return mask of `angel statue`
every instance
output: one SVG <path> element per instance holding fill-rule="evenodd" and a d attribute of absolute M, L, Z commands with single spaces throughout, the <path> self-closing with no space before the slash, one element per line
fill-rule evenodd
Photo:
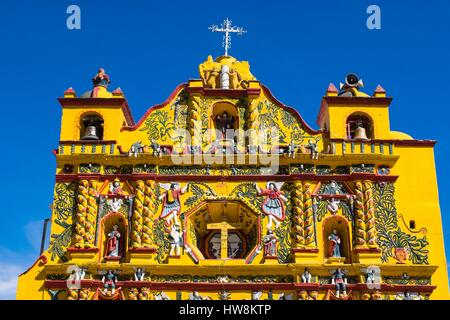
<path fill-rule="evenodd" d="M 133 267 L 134 271 L 135 269 L 134 277 L 135 281 L 144 281 L 145 273 L 145 268 L 135 268 Z"/>
<path fill-rule="evenodd" d="M 270 182 L 267 183 L 267 188 L 263 189 L 259 188 L 256 183 L 254 184 L 259 196 L 265 196 L 264 200 L 261 207 L 263 213 L 267 215 L 269 221 L 266 227 L 270 231 L 274 222 L 277 229 L 280 225 L 280 221 L 283 221 L 285 218 L 285 210 L 283 202 L 287 202 L 288 200 L 283 194 L 280 189 L 284 183 Z"/>
<path fill-rule="evenodd" d="M 178 217 L 179 212 L 180 214 L 181 208 L 180 196 L 188 191 L 188 183 L 184 188 L 180 188 L 179 183 L 175 183 L 165 184 L 160 183 L 160 187 L 166 191 L 159 197 L 159 200 L 163 200 L 163 205 L 162 212 L 159 219 L 165 219 L 166 225 L 170 226 L 172 222 L 174 226 L 175 224 L 179 224 Z"/>
<path fill-rule="evenodd" d="M 119 198 L 108 199 L 107 203 L 109 207 L 110 211 L 115 213 L 119 212 L 123 204 L 123 200 Z"/>

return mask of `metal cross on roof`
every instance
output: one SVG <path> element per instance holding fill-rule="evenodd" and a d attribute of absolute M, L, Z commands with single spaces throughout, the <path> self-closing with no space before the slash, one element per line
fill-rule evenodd
<path fill-rule="evenodd" d="M 208 28 L 213 32 L 223 32 L 225 33 L 223 39 L 223 44 L 222 44 L 225 49 L 225 56 L 228 56 L 228 51 L 231 47 L 231 37 L 230 33 L 236 33 L 239 35 L 243 35 L 241 34 L 248 32 L 241 27 L 232 26 L 232 21 L 227 18 L 228 19 L 225 19 L 220 28 L 216 25 L 212 25 L 212 26 Z"/>

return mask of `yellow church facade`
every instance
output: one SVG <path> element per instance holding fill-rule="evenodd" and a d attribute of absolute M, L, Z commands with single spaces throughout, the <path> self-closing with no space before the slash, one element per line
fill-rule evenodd
<path fill-rule="evenodd" d="M 151 108 L 135 123 L 121 88 L 108 92 L 109 77 L 102 68 L 93 79 L 93 89 L 79 96 L 71 87 L 59 101 L 62 108 L 60 143 L 54 152 L 57 164 L 49 246 L 30 268 L 18 277 L 17 299 L 69 300 L 242 300 L 323 300 L 395 300 L 448 299 L 448 280 L 434 159 L 434 140 L 415 140 L 407 134 L 391 130 L 389 119 L 390 98 L 380 85 L 371 96 L 362 91 L 362 81 L 355 74 L 348 75 L 339 90 L 331 83 L 321 101 L 316 130 L 308 126 L 296 110 L 283 104 L 251 74 L 249 63 L 228 56 L 209 58 L 199 66 L 200 78 L 179 85 L 165 102 Z"/>

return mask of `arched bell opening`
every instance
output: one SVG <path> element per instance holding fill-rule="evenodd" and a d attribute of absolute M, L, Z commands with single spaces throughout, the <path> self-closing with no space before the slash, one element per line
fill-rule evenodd
<path fill-rule="evenodd" d="M 80 140 L 103 140 L 104 124 L 104 120 L 102 116 L 96 113 L 88 113 L 80 116 Z"/>
<path fill-rule="evenodd" d="M 374 139 L 374 133 L 373 122 L 367 115 L 359 113 L 354 113 L 347 118 L 346 127 L 347 134 L 347 138 L 353 140 L 367 140 Z"/>
<path fill-rule="evenodd" d="M 323 243 L 323 249 L 325 261 L 331 258 L 336 258 L 332 249 L 331 241 L 329 238 L 336 230 L 336 234 L 340 239 L 340 244 L 339 248 L 340 254 L 340 258 L 345 258 L 343 262 L 346 263 L 351 263 L 351 248 L 350 229 L 348 221 L 342 216 L 334 215 L 335 216 L 330 216 L 324 219 L 322 223 Z"/>
<path fill-rule="evenodd" d="M 128 224 L 124 216 L 120 213 L 115 212 L 111 212 L 102 218 L 100 224 L 100 233 L 101 237 L 100 242 L 100 246 L 101 258 L 107 260 L 121 260 L 124 258 L 127 251 L 128 227 L 127 229 Z M 112 238 L 115 231 L 119 232 L 119 236 L 115 242 Z M 118 245 L 116 252 L 113 252 L 114 245 Z"/>

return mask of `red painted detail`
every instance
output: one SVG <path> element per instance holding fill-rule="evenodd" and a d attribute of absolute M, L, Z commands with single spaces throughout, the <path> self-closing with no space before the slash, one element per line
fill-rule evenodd
<path fill-rule="evenodd" d="M 303 283 L 211 283 L 189 282 L 160 282 L 138 281 L 117 281 L 117 286 L 127 288 L 143 288 L 141 287 L 151 288 L 151 290 L 178 290 L 201 291 L 234 290 L 274 290 L 321 291 L 334 290 L 335 284 Z M 356 284 L 347 284 L 347 290 L 394 292 L 406 292 L 404 291 L 430 293 L 436 289 L 436 286 L 428 285 L 393 285 L 381 284 L 379 289 L 369 289 L 366 284 L 362 283 Z M 67 282 L 64 280 L 45 280 L 44 286 L 49 289 L 62 289 L 67 288 Z M 103 287 L 103 283 L 98 280 L 82 280 L 80 284 L 82 288 L 88 288 Z"/>
<path fill-rule="evenodd" d="M 65 91 L 64 92 L 65 96 L 67 94 L 74 94 L 75 92 L 73 88 L 71 87 L 70 87 Z"/>
<path fill-rule="evenodd" d="M 86 179 L 87 180 L 93 180 L 91 179 L 102 181 L 109 180 L 111 181 L 117 178 L 121 181 L 129 180 L 133 181 L 145 179 L 150 179 L 163 182 L 177 181 L 181 182 L 200 181 L 210 181 L 214 182 L 221 181 L 259 181 L 263 182 L 272 181 L 293 181 L 295 180 L 322 181 L 336 180 L 341 182 L 359 180 L 363 179 L 378 182 L 395 182 L 400 176 L 395 176 L 377 175 L 370 173 L 354 173 L 346 175 L 326 175 L 304 174 L 278 175 L 239 175 L 234 176 L 182 175 L 161 175 L 153 173 L 147 174 L 114 174 L 110 175 L 92 174 L 56 174 L 56 182 L 68 182 Z"/>
<path fill-rule="evenodd" d="M 290 112 L 300 123 L 307 133 L 312 134 L 320 134 L 324 132 L 321 130 L 315 130 L 310 127 L 304 120 L 298 112 L 297 110 L 284 104 L 277 99 L 267 87 L 261 84 L 261 86 L 265 94 L 279 106 L 284 109 Z"/>
<path fill-rule="evenodd" d="M 58 100 L 62 107 L 96 107 L 115 106 L 121 108 L 129 125 L 132 126 L 134 125 L 134 120 L 129 107 L 126 99 L 122 98 L 116 98 L 59 98 Z"/>
<path fill-rule="evenodd" d="M 41 267 L 42 266 L 46 264 L 47 264 L 48 260 L 47 256 L 43 254 L 44 255 L 39 256 L 33 264 L 24 272 L 19 275 L 19 277 L 25 274 L 32 269 L 35 265 L 39 263 Z"/>
<path fill-rule="evenodd" d="M 355 251 L 353 252 L 358 253 L 371 253 L 376 254 L 381 253 L 381 249 L 377 248 L 357 248 L 353 250 Z"/>
<path fill-rule="evenodd" d="M 380 85 L 378 85 L 375 90 L 374 92 L 377 93 L 386 93 L 386 90 Z"/>
<path fill-rule="evenodd" d="M 189 93 L 196 93 L 201 94 L 208 97 L 220 97 L 237 98 L 249 96 L 259 96 L 261 91 L 259 88 L 243 89 L 218 89 L 198 87 L 187 87 L 186 90 Z"/>
<path fill-rule="evenodd" d="M 319 251 L 319 249 L 317 248 L 296 248 L 292 249 L 292 252 L 295 253 L 318 253 Z"/>
<path fill-rule="evenodd" d="M 333 83 L 330 83 L 328 87 L 326 92 L 329 93 L 338 93 L 338 91 L 336 87 Z"/>
<path fill-rule="evenodd" d="M 71 253 L 96 253 L 100 250 L 97 248 L 80 248 L 71 247 L 67 248 L 67 251 Z"/>

